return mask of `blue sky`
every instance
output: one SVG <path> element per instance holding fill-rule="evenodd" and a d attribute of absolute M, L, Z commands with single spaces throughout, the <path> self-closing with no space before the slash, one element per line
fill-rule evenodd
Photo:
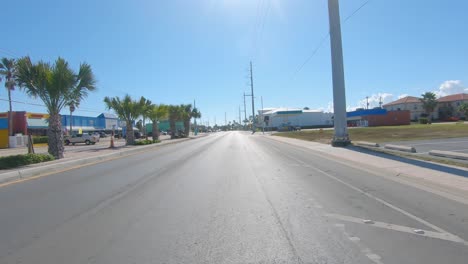
<path fill-rule="evenodd" d="M 144 96 L 156 103 L 178 104 L 196 102 L 203 114 L 202 121 L 223 124 L 225 111 L 229 120 L 238 119 L 238 107 L 243 105 L 243 91 L 250 93 L 247 79 L 249 60 L 253 61 L 256 108 L 260 108 L 260 96 L 264 97 L 264 107 L 306 107 L 329 110 L 332 99 L 332 89 L 329 38 L 323 43 L 312 58 L 298 71 L 300 67 L 328 33 L 328 17 L 326 0 L 140 0 L 86 0 L 74 1 L 52 0 L 33 1 L 16 0 L 2 6 L 2 40 L 0 44 L 0 56 L 15 57 L 29 55 L 35 60 L 54 61 L 59 55 L 68 60 L 73 68 L 77 69 L 81 61 L 90 63 L 98 80 L 98 90 L 82 103 L 76 114 L 95 116 L 106 110 L 102 101 L 105 96 L 122 96 L 127 93 L 135 97 Z M 376 106 L 381 95 L 386 103 L 406 94 L 417 96 L 426 91 L 434 91 L 440 95 L 468 91 L 468 33 L 465 20 L 468 2 L 461 0 L 371 0 L 342 25 L 347 104 L 350 109 L 361 105 L 366 96 L 370 96 L 371 106 Z M 367 1 L 363 0 L 340 0 L 342 21 Z M 42 107 L 15 102 L 14 110 L 45 112 Z M 14 91 L 13 99 L 22 102 L 41 104 L 20 91 Z M 6 90 L 0 90 L 0 112 L 8 109 Z"/>

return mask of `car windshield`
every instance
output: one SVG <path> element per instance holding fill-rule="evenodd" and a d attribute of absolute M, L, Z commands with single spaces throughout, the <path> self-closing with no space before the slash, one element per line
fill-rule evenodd
<path fill-rule="evenodd" d="M 307 264 L 317 263 L 376 264 L 468 264 L 468 40 L 467 21 L 468 0 L 413 0 L 156 0 L 79 0 L 19 0 L 1 2 L 2 25 L 0 47 L 0 114 L 0 264 L 127 264 L 131 263 L 202 264 Z"/>

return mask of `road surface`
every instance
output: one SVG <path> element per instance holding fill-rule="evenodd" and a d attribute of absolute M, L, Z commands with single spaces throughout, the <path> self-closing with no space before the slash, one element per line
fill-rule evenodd
<path fill-rule="evenodd" d="M 272 140 L 268 137 L 241 132 L 215 133 L 206 137 L 165 146 L 138 154 L 10 185 L 0 186 L 0 263 L 68 264 L 99 263 L 320 263 L 468 263 L 468 206 L 420 189 L 398 183 L 368 171 L 335 161 L 312 150 L 298 147 Z"/>

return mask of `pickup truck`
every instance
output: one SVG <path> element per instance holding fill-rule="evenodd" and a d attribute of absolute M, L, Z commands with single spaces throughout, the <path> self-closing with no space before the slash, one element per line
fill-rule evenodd
<path fill-rule="evenodd" d="M 65 136 L 64 141 L 65 145 L 70 145 L 70 144 L 74 145 L 77 143 L 84 143 L 87 145 L 93 144 L 93 145 L 97 142 L 99 142 L 99 137 L 97 136 L 92 135 L 88 134 L 75 134 L 71 136 Z"/>

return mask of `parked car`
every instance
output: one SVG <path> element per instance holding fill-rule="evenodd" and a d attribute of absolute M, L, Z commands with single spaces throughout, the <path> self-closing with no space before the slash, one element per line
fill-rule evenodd
<path fill-rule="evenodd" d="M 160 134 L 163 135 L 168 135 L 167 131 L 161 131 Z"/>
<path fill-rule="evenodd" d="M 134 133 L 134 137 L 135 139 L 139 139 L 143 136 L 142 135 L 140 132 L 136 131 Z M 124 135 L 123 138 L 126 138 L 126 135 Z"/>
<path fill-rule="evenodd" d="M 96 135 L 84 134 L 75 134 L 71 136 L 66 136 L 64 140 L 65 145 L 70 145 L 70 144 L 74 145 L 77 143 L 84 143 L 87 145 L 93 144 L 93 145 L 97 142 L 99 142 L 99 137 L 95 136 Z"/>
<path fill-rule="evenodd" d="M 99 132 L 99 134 L 101 138 L 108 137 L 108 135 L 104 132 L 100 131 L 102 132 Z"/>

